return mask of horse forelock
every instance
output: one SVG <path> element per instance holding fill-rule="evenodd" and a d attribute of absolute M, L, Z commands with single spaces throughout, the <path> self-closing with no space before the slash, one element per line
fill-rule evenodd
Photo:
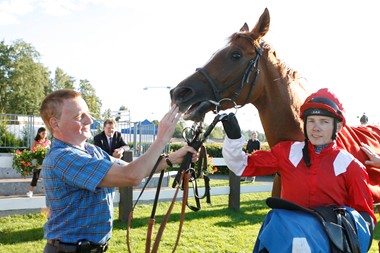
<path fill-rule="evenodd" d="M 236 42 L 241 38 L 243 38 L 247 40 L 250 44 L 250 45 L 254 46 L 259 47 L 259 42 L 257 42 L 256 38 L 251 37 L 251 34 L 248 32 L 235 32 L 237 33 L 233 33 L 229 38 L 229 43 L 231 43 L 231 44 Z"/>

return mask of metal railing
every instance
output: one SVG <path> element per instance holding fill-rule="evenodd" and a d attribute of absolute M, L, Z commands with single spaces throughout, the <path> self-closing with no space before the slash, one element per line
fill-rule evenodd
<path fill-rule="evenodd" d="M 15 149 L 21 149 L 30 148 L 33 142 L 34 136 L 34 127 L 41 127 L 35 124 L 35 117 L 30 115 L 6 114 L 0 114 L 0 152 L 9 152 Z"/>

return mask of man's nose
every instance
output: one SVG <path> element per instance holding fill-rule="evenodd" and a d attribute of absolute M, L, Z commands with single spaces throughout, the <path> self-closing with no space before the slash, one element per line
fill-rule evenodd
<path fill-rule="evenodd" d="M 93 122 L 92 117 L 88 114 L 87 113 L 84 121 L 86 124 L 92 124 Z"/>

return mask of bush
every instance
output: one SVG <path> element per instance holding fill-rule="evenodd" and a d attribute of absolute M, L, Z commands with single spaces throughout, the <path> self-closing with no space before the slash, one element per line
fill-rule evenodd
<path fill-rule="evenodd" d="M 209 171 L 212 174 L 216 173 L 217 174 L 228 174 L 229 172 L 228 167 L 226 166 L 213 166 L 212 162 L 212 158 L 217 157 L 222 157 L 222 150 L 223 144 L 221 143 L 204 143 L 208 157 L 209 157 L 208 162 L 209 166 Z M 174 143 L 170 144 L 170 152 L 173 152 L 179 149 L 185 145 L 188 145 L 185 143 Z M 179 168 L 175 168 L 173 169 L 177 169 Z"/>
<path fill-rule="evenodd" d="M 21 141 L 15 137 L 16 136 L 8 132 L 5 125 L 1 124 L 0 127 L 0 147 L 17 147 L 20 146 Z M 6 153 L 12 152 L 16 149 L 12 148 L 2 148 L 1 151 L 1 152 Z"/>
<path fill-rule="evenodd" d="M 223 143 L 204 143 L 204 145 L 206 149 L 208 155 L 212 158 L 217 157 L 215 158 L 223 157 L 222 153 Z M 215 167 L 218 168 L 213 172 L 219 174 L 227 175 L 229 174 L 229 170 L 227 166 L 219 166 Z M 170 144 L 170 152 L 173 152 L 179 149 L 185 145 L 188 145 L 185 143 L 174 143 Z M 261 143 L 261 150 L 270 150 L 270 148 L 267 142 L 263 142 L 265 143 Z M 245 149 L 245 147 L 242 148 Z"/>

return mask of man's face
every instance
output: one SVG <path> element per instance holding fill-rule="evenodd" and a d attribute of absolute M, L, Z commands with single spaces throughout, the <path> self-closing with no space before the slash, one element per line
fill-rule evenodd
<path fill-rule="evenodd" d="M 108 137 L 112 137 L 116 130 L 115 125 L 111 123 L 107 124 L 106 124 L 103 130 L 104 130 L 106 136 Z"/>
<path fill-rule="evenodd" d="M 334 127 L 334 118 L 326 116 L 314 115 L 312 115 L 307 117 L 306 128 L 308 137 L 310 141 L 313 145 L 323 145 L 328 144 L 333 141 L 332 140 L 332 136 Z"/>
<path fill-rule="evenodd" d="M 61 118 L 56 120 L 57 122 L 54 131 L 54 136 L 59 139 L 67 143 L 69 143 L 75 146 L 79 146 L 81 147 L 86 140 L 91 137 L 90 126 L 93 122 L 90 116 L 86 102 L 80 97 L 65 100 L 63 104 Z"/>

